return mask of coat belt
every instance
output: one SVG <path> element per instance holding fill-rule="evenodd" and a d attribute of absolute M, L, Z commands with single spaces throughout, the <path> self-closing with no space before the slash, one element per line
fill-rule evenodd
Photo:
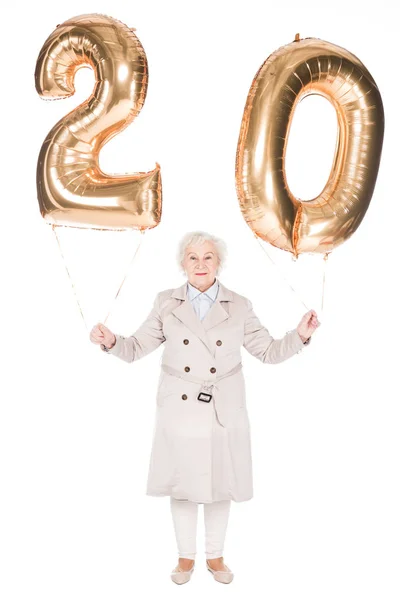
<path fill-rule="evenodd" d="M 214 388 L 218 390 L 217 382 L 225 378 L 233 375 L 242 369 L 242 363 L 238 363 L 236 366 L 229 371 L 217 377 L 213 380 L 209 380 L 197 377 L 186 372 L 179 371 L 165 364 L 162 364 L 162 369 L 167 373 L 187 381 L 200 384 L 200 392 L 205 390 L 212 395 L 213 389 Z"/>

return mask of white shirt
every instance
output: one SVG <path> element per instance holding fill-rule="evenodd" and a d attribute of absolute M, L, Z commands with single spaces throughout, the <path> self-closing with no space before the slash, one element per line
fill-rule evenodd
<path fill-rule="evenodd" d="M 190 301 L 198 317 L 202 321 L 211 307 L 215 300 L 217 296 L 219 288 L 219 283 L 216 278 L 211 287 L 204 292 L 202 292 L 196 288 L 188 281 L 187 284 L 187 294 Z"/>

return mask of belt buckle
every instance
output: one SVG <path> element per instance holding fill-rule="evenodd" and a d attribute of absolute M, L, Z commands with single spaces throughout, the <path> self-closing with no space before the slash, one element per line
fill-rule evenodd
<path fill-rule="evenodd" d="M 204 392 L 200 392 L 197 398 L 198 400 L 206 402 L 210 402 L 212 398 L 212 395 Z"/>
<path fill-rule="evenodd" d="M 199 394 L 197 398 L 198 400 L 203 401 L 208 403 L 210 402 L 212 398 L 212 394 L 209 393 L 209 390 L 211 386 L 203 385 Z"/>

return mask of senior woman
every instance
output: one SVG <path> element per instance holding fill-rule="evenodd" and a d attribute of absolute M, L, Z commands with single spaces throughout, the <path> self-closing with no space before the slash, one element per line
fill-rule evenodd
<path fill-rule="evenodd" d="M 241 360 L 241 346 L 263 363 L 280 363 L 302 350 L 319 324 L 315 311 L 311 310 L 304 315 L 297 327 L 280 339 L 274 339 L 256 316 L 248 299 L 224 286 L 218 277 L 226 259 L 226 245 L 221 239 L 200 230 L 186 234 L 179 243 L 178 262 L 187 279 L 180 287 L 159 291 L 149 316 L 129 338 L 116 334 L 100 323 L 94 326 L 89 339 L 107 352 L 127 362 L 139 360 L 165 342 L 156 401 L 156 424 L 152 445 L 146 493 L 152 496 L 170 496 L 170 504 L 179 557 L 177 566 L 171 573 L 172 581 L 182 584 L 189 581 L 195 565 L 198 504 L 204 504 L 206 566 L 217 582 L 230 583 L 234 575 L 222 558 L 231 501 L 241 502 L 253 498 L 253 490 L 250 430 L 245 395 L 245 386 Z"/>

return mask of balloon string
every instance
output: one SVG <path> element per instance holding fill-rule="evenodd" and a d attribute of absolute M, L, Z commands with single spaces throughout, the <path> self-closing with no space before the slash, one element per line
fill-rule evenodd
<path fill-rule="evenodd" d="M 64 255 L 62 251 L 60 241 L 56 231 L 56 225 L 52 223 L 52 229 L 55 234 L 58 244 L 61 255 L 69 278 L 72 286 L 73 290 L 79 309 L 81 315 L 85 326 L 87 330 L 88 331 L 90 330 L 89 329 L 83 314 L 83 312 L 77 295 L 75 286 L 72 279 L 66 263 Z"/>
<path fill-rule="evenodd" d="M 61 246 L 59 238 L 56 231 L 56 225 L 52 224 L 52 230 L 54 231 L 58 244 L 60 252 L 69 278 L 71 283 L 76 301 L 85 326 L 87 331 L 89 332 L 89 328 L 85 319 L 78 297 L 75 286 L 69 271 L 67 265 Z M 139 249 L 143 240 L 141 236 L 139 244 L 129 265 L 126 273 L 121 284 L 113 301 L 112 302 L 111 306 L 113 305 L 120 292 L 121 289 L 126 279 L 130 269 L 137 255 Z M 111 312 L 111 307 L 104 321 L 104 325 Z M 146 232 L 144 230 L 140 230 L 141 235 Z"/>
<path fill-rule="evenodd" d="M 306 304 L 304 302 L 298 293 L 293 287 L 282 273 L 278 266 L 271 257 L 267 251 L 261 243 L 259 237 L 254 233 L 255 237 L 273 265 L 274 265 L 278 272 L 280 276 L 285 282 L 300 301 L 306 309 L 308 311 L 310 310 Z"/>
<path fill-rule="evenodd" d="M 321 308 L 321 314 L 319 319 L 321 323 L 322 322 L 324 310 L 324 302 L 325 294 L 326 278 L 327 262 L 329 254 L 330 253 L 326 253 L 324 256 L 323 273 L 322 289 Z"/>
<path fill-rule="evenodd" d="M 139 243 L 137 248 L 129 265 L 126 273 L 121 284 L 113 301 L 112 302 L 111 306 L 112 308 L 112 306 L 116 300 L 125 281 L 132 265 L 136 257 L 143 240 L 143 235 L 144 237 L 145 230 L 140 230 L 141 235 Z M 110 308 L 103 322 L 103 324 L 105 324 L 111 312 Z"/>

